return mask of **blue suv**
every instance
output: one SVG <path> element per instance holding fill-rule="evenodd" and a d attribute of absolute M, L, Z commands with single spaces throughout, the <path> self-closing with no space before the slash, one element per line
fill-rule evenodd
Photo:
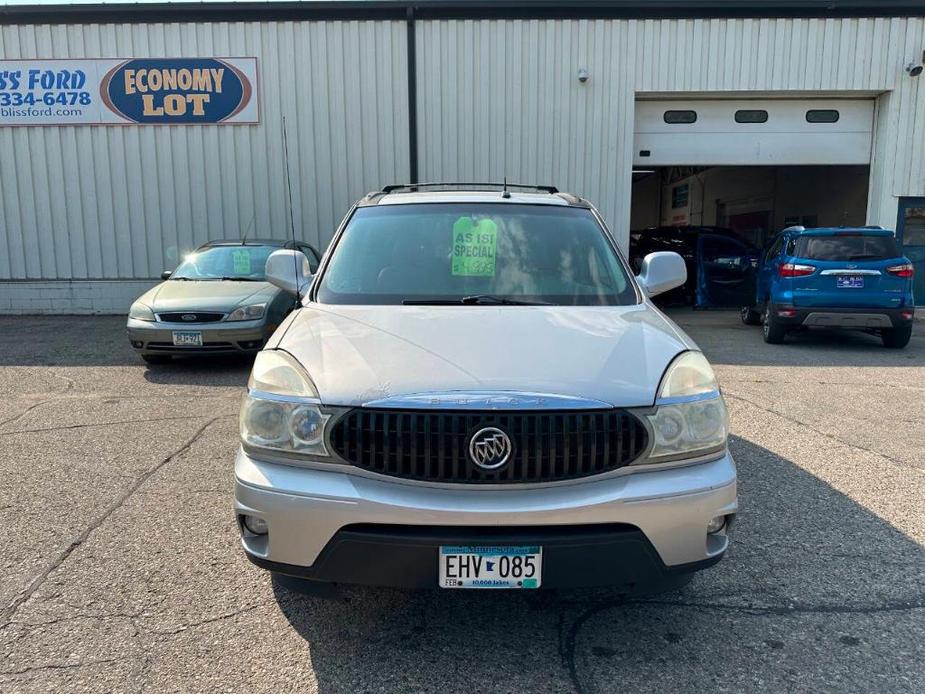
<path fill-rule="evenodd" d="M 790 227 L 779 234 L 764 255 L 759 268 L 755 305 L 742 307 L 742 321 L 750 325 L 763 325 L 765 342 L 777 344 L 783 342 L 788 331 L 816 327 L 855 328 L 879 335 L 886 347 L 904 348 L 910 340 L 914 315 L 913 282 L 914 267 L 910 260 L 901 254 L 892 231 L 879 228 L 818 228 Z"/>

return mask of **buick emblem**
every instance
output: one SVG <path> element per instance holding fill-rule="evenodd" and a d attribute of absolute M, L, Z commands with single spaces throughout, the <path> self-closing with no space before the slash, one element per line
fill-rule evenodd
<path fill-rule="evenodd" d="M 190 313 L 181 315 L 181 319 L 184 321 L 194 321 L 198 318 L 196 314 L 188 314 Z"/>
<path fill-rule="evenodd" d="M 503 431 L 494 427 L 486 427 L 476 432 L 471 438 L 469 444 L 469 456 L 475 465 L 485 470 L 494 470 L 506 465 L 512 453 L 512 444 L 508 435 Z"/>

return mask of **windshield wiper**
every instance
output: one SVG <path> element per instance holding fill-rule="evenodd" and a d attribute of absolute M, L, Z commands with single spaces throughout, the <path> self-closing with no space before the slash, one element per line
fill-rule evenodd
<path fill-rule="evenodd" d="M 214 278 L 223 281 L 231 281 L 254 282 L 259 282 L 264 281 L 259 279 L 246 277 L 234 277 L 225 276 L 218 278 Z"/>
<path fill-rule="evenodd" d="M 536 306 L 547 306 L 552 304 L 548 302 L 520 300 L 501 297 L 490 295 L 474 295 L 463 297 L 459 299 L 443 299 L 407 300 L 402 301 L 402 305 L 513 305 Z"/>
<path fill-rule="evenodd" d="M 885 257 L 880 254 L 856 254 L 858 255 L 853 255 L 848 258 L 849 261 L 853 260 L 872 259 L 882 259 Z"/>

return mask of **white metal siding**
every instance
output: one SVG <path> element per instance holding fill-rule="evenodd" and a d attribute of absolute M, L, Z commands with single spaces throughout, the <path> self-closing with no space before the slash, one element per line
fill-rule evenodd
<path fill-rule="evenodd" d="M 252 225 L 251 236 L 287 237 L 288 207 L 284 171 L 282 117 L 286 115 L 293 187 L 293 210 L 297 237 L 323 248 L 350 204 L 369 190 L 409 176 L 406 39 L 404 22 L 341 22 L 14 26 L 0 26 L 0 58 L 215 56 L 257 56 L 262 123 L 252 126 L 0 127 L 0 278 L 152 278 L 175 265 L 177 256 L 212 238 L 239 235 Z"/>
<path fill-rule="evenodd" d="M 857 165 L 870 164 L 874 106 L 873 99 L 860 100 L 807 98 L 803 99 L 693 99 L 636 101 L 633 158 L 636 166 L 711 165 Z M 837 111 L 839 119 L 832 123 L 809 123 L 806 116 L 809 110 Z M 736 123 L 736 113 L 741 110 L 765 112 L 767 121 L 762 123 Z M 692 111 L 697 119 L 692 123 L 668 123 L 665 119 L 666 111 Z"/>
<path fill-rule="evenodd" d="M 92 303 L 89 293 L 46 295 L 50 284 L 23 283 L 36 305 L 3 288 L 2 279 L 153 278 L 182 252 L 214 236 L 239 234 L 256 218 L 254 233 L 283 237 L 287 232 L 287 206 L 283 171 L 281 117 L 289 117 L 295 224 L 299 236 L 322 246 L 351 202 L 371 188 L 409 178 L 405 22 L 275 22 L 25 26 L 0 26 L 0 58 L 253 55 L 258 58 L 262 124 L 255 126 L 173 126 L 0 128 L 0 310 L 67 309 L 70 295 Z M 876 97 L 868 221 L 894 226 L 898 195 L 925 195 L 925 77 L 911 80 L 902 68 L 925 47 L 925 25 L 921 18 L 780 19 L 568 20 L 430 20 L 417 22 L 419 143 L 421 179 L 508 179 L 555 184 L 586 196 L 598 205 L 624 245 L 629 227 L 635 102 L 637 98 L 766 97 Z M 586 85 L 576 79 L 581 66 L 591 73 Z"/>
<path fill-rule="evenodd" d="M 420 23 L 417 35 L 419 58 L 418 111 L 423 178 L 502 178 L 551 183 L 579 193 L 596 203 L 624 244 L 628 243 L 635 97 L 695 97 L 725 92 L 732 96 L 867 96 L 889 93 L 877 100 L 868 220 L 891 227 L 895 225 L 897 195 L 925 194 L 925 102 L 923 78 L 910 79 L 902 69 L 908 61 L 921 58 L 925 29 L 921 18 L 781 19 L 553 20 L 435 20 Z M 581 66 L 590 70 L 590 80 L 583 86 L 576 77 Z"/>

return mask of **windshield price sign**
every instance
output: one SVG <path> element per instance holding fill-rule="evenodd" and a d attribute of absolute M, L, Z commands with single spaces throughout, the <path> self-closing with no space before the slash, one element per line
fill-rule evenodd
<path fill-rule="evenodd" d="M 0 126 L 21 125 L 245 124 L 258 122 L 257 83 L 257 58 L 136 58 L 123 59 L 0 60 Z"/>

